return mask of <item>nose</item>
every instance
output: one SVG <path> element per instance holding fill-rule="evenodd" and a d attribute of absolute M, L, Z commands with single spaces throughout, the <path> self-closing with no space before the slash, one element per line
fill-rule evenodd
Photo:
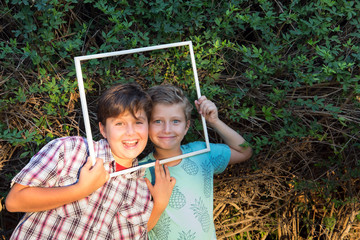
<path fill-rule="evenodd" d="M 171 127 L 170 123 L 167 123 L 167 121 L 164 125 L 164 129 L 162 130 L 166 133 L 169 133 L 171 129 Z"/>
<path fill-rule="evenodd" d="M 130 135 L 134 134 L 135 130 L 134 131 L 134 126 L 132 124 L 128 124 L 127 127 L 126 131 L 128 135 Z"/>

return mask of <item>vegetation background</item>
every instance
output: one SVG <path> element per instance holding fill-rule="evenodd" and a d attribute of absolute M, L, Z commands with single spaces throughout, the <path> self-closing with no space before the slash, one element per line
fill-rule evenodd
<path fill-rule="evenodd" d="M 254 150 L 254 157 L 246 163 L 230 167 L 215 179 L 214 218 L 218 239 L 360 239 L 360 207 L 359 203 L 360 185 L 360 72 L 360 3 L 356 1 L 324 0 L 304 1 L 253 0 L 249 1 L 233 0 L 224 1 L 196 0 L 117 1 L 109 0 L 2 0 L 0 10 L 0 172 L 0 239 L 8 239 L 22 214 L 7 212 L 3 205 L 11 179 L 41 147 L 54 138 L 70 135 L 85 136 L 73 57 L 183 41 L 193 41 L 201 92 L 217 104 L 222 119 L 246 138 Z M 94 132 L 96 128 L 94 111 L 97 97 L 104 88 L 117 82 L 136 81 L 145 87 L 168 82 L 184 88 L 193 101 L 196 97 L 188 49 L 181 47 L 166 50 L 88 61 L 82 64 L 89 110 Z M 201 139 L 201 124 L 195 116 L 195 120 L 187 140 Z M 209 129 L 210 142 L 221 142 L 220 138 Z"/>

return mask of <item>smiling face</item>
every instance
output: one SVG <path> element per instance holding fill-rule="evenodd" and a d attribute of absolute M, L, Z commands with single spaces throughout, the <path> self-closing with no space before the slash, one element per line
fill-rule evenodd
<path fill-rule="evenodd" d="M 100 131 L 104 138 L 106 138 L 110 146 L 113 155 L 116 162 L 121 165 L 125 167 L 131 167 L 133 159 L 135 159 L 144 149 L 147 143 L 148 137 L 148 120 L 146 114 L 144 110 L 140 110 L 135 113 L 135 118 L 128 110 L 116 117 L 111 117 L 106 119 L 106 124 L 99 123 Z"/>
<path fill-rule="evenodd" d="M 155 147 L 155 152 L 161 159 L 179 155 L 181 155 L 181 151 L 180 146 L 182 140 L 186 134 L 190 124 L 190 121 L 186 121 L 183 104 L 168 104 L 158 103 L 153 106 L 151 117 L 149 124 L 149 136 Z"/>

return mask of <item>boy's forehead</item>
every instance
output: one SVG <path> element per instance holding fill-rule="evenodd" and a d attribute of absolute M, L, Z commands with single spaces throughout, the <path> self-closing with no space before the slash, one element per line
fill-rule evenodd
<path fill-rule="evenodd" d="M 127 110 L 124 111 L 114 118 L 130 118 L 128 117 L 136 118 L 140 118 L 147 119 L 147 117 L 146 113 L 144 109 L 139 109 L 137 110 L 132 113 L 131 111 Z"/>
<path fill-rule="evenodd" d="M 159 109 L 162 107 L 175 107 L 173 108 L 178 107 L 185 108 L 185 104 L 181 103 L 182 102 L 176 103 L 160 102 L 156 103 L 153 103 L 153 108 L 157 107 Z"/>
<path fill-rule="evenodd" d="M 157 114 L 165 113 L 165 114 L 170 112 L 178 114 L 185 115 L 185 108 L 184 104 L 180 103 L 157 103 L 153 105 L 152 113 L 159 113 Z"/>

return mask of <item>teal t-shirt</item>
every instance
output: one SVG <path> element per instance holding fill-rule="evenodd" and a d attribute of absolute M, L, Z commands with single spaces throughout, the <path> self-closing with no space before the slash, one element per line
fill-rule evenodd
<path fill-rule="evenodd" d="M 213 220 L 213 176 L 224 171 L 229 162 L 231 154 L 230 148 L 224 144 L 210 144 L 210 151 L 202 154 L 185 158 L 177 165 L 169 168 L 170 175 L 176 179 L 176 184 L 174 188 L 168 205 L 155 227 L 149 233 L 149 239 L 168 240 L 186 239 L 191 240 L 205 240 L 216 239 L 216 235 Z M 204 142 L 194 142 L 180 146 L 183 154 L 207 148 Z M 153 167 L 146 169 L 145 175 L 154 185 L 155 176 Z M 152 152 L 148 156 L 141 160 L 139 164 L 143 164 L 155 161 Z"/>

